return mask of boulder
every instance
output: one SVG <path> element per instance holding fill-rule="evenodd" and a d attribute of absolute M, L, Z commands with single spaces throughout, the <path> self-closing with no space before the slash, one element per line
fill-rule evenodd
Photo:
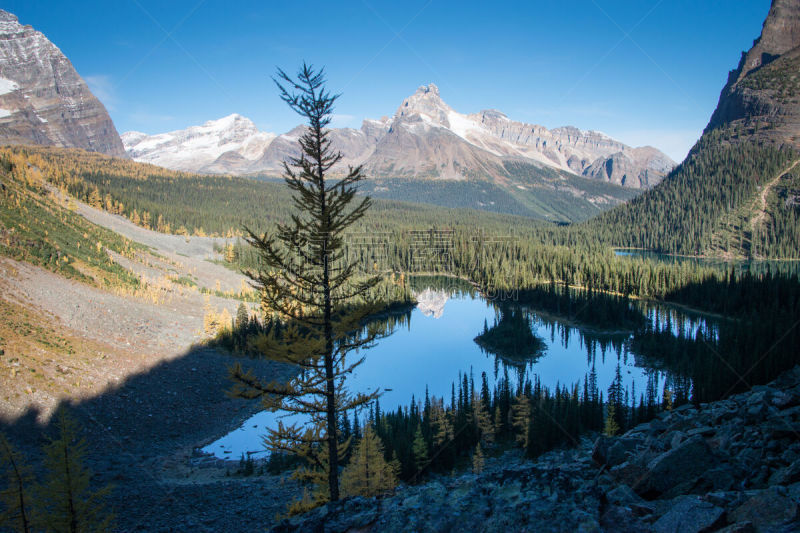
<path fill-rule="evenodd" d="M 654 511 L 654 506 L 644 500 L 627 485 L 623 484 L 617 486 L 605 494 L 606 499 L 610 504 L 621 507 L 625 507 L 631 510 L 635 515 L 640 516 L 651 515 Z"/>
<path fill-rule="evenodd" d="M 777 487 L 771 487 L 757 493 L 730 512 L 729 522 L 751 522 L 756 531 L 768 531 L 778 526 L 794 523 L 799 526 L 798 519 L 798 504 L 785 494 L 786 490 L 782 490 Z"/>
<path fill-rule="evenodd" d="M 716 459 L 708 445 L 701 436 L 696 435 L 683 442 L 678 446 L 658 456 L 648 464 L 647 473 L 642 481 L 633 487 L 640 495 L 654 497 L 664 493 L 680 485 L 685 485 L 697 480 L 701 475 L 716 464 Z"/>
<path fill-rule="evenodd" d="M 703 500 L 698 496 L 682 496 L 675 499 L 674 505 L 660 518 L 653 525 L 653 530 L 658 533 L 698 533 L 710 530 L 722 522 L 725 512 L 722 508 Z"/>
<path fill-rule="evenodd" d="M 778 470 L 770 477 L 770 485 L 788 485 L 800 481 L 800 459 L 787 466 Z"/>
<path fill-rule="evenodd" d="M 600 520 L 600 524 L 603 531 L 613 531 L 617 533 L 637 533 L 650 530 L 649 525 L 640 518 L 629 508 L 621 506 L 611 505 L 603 514 Z"/>
<path fill-rule="evenodd" d="M 756 531 L 752 523 L 748 522 L 740 522 L 733 524 L 729 525 L 722 529 L 716 531 L 716 533 L 755 533 Z"/>
<path fill-rule="evenodd" d="M 704 492 L 715 491 L 727 491 L 732 489 L 736 483 L 737 473 L 730 465 L 725 464 L 709 469 L 700 476 L 697 487 Z"/>
<path fill-rule="evenodd" d="M 639 442 L 637 439 L 619 438 L 608 448 L 607 456 L 607 460 L 606 464 L 609 466 L 616 466 L 626 461 L 629 454 L 635 450 Z"/>

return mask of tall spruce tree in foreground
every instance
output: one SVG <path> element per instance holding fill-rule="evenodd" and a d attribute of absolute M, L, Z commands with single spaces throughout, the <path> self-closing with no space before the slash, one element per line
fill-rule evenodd
<path fill-rule="evenodd" d="M 329 171 L 343 156 L 333 150 L 326 130 L 337 96 L 326 91 L 323 71 L 304 64 L 294 79 L 279 69 L 275 82 L 284 101 L 307 121 L 307 130 L 299 140 L 301 155 L 284 164 L 286 183 L 293 193 L 294 213 L 289 224 L 279 224 L 274 234 L 257 235 L 248 229 L 247 242 L 257 250 L 260 260 L 259 270 L 246 272 L 260 292 L 263 313 L 283 324 L 280 334 L 263 334 L 255 344 L 266 357 L 300 366 L 300 372 L 287 383 L 266 382 L 237 364 L 230 371 L 235 384 L 232 394 L 246 398 L 260 398 L 266 409 L 299 415 L 306 420 L 284 424 L 281 420 L 275 430 L 270 429 L 265 441 L 270 451 L 295 453 L 307 459 L 315 473 L 327 477 L 327 486 L 315 493 L 314 505 L 339 499 L 339 463 L 348 443 L 340 440 L 337 425 L 341 413 L 363 406 L 378 397 L 378 390 L 367 394 L 348 392 L 344 378 L 363 361 L 363 356 L 347 363 L 346 356 L 353 351 L 371 344 L 379 335 L 377 329 L 363 329 L 363 319 L 377 307 L 369 301 L 368 293 L 380 280 L 376 277 L 358 279 L 358 265 L 345 256 L 344 232 L 363 216 L 371 203 L 369 197 L 355 199 L 357 184 L 362 178 L 361 167 L 351 168 L 347 174 L 334 180 L 328 178 Z"/>

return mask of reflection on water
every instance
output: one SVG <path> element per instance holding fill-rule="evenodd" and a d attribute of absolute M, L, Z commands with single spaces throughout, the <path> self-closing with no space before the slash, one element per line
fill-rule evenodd
<path fill-rule="evenodd" d="M 347 385 L 352 391 L 382 389 L 384 393 L 380 400 L 381 409 L 385 411 L 408 405 L 413 397 L 420 400 L 427 392 L 432 396 L 450 398 L 452 383 L 460 381 L 463 374 L 472 374 L 477 382 L 484 371 L 491 385 L 501 378 L 508 360 L 478 345 L 474 339 L 484 331 L 484 325 L 502 321 L 503 313 L 495 303 L 486 301 L 467 286 L 454 285 L 449 282 L 428 288 L 426 302 L 408 315 L 386 322 L 393 333 L 366 352 L 366 360 L 348 380 Z M 510 365 L 512 381 L 519 380 L 519 369 L 538 374 L 542 386 L 581 384 L 593 367 L 596 371 L 598 388 L 606 390 L 615 377 L 617 364 L 621 365 L 624 384 L 640 391 L 646 388 L 648 370 L 635 365 L 624 344 L 625 336 L 614 338 L 596 334 L 586 335 L 577 328 L 560 324 L 557 320 L 539 318 L 534 311 L 525 309 L 524 315 L 530 337 L 538 340 L 531 353 L 536 356 L 527 361 L 517 359 Z M 262 412 L 253 416 L 238 429 L 203 449 L 220 457 L 237 458 L 243 453 L 263 450 L 261 437 L 269 426 L 276 425 L 277 413 Z M 516 317 L 524 316 L 522 311 L 517 311 Z M 427 294 L 423 288 L 418 294 Z"/>
<path fill-rule="evenodd" d="M 450 399 L 453 383 L 461 383 L 464 376 L 471 376 L 477 384 L 485 372 L 490 388 L 507 374 L 513 385 L 529 377 L 553 391 L 558 386 L 584 385 L 590 378 L 603 393 L 613 384 L 628 405 L 661 398 L 666 387 L 673 402 L 713 400 L 774 378 L 780 371 L 800 362 L 800 354 L 793 348 L 800 339 L 800 328 L 789 329 L 775 320 L 742 320 L 710 318 L 654 303 L 632 302 L 624 298 L 594 293 L 577 294 L 548 287 L 520 292 L 516 301 L 487 301 L 467 284 L 450 279 L 434 278 L 412 279 L 412 289 L 421 303 L 414 311 L 382 317 L 371 324 L 391 334 L 366 352 L 365 361 L 346 382 L 351 391 L 383 390 L 379 403 L 383 412 L 394 411 L 426 396 Z M 203 449 L 218 456 L 236 459 L 243 453 L 263 451 L 261 436 L 276 424 L 277 414 L 264 412 L 252 416 L 243 426 Z"/>
<path fill-rule="evenodd" d="M 420 292 L 413 294 L 417 302 L 417 307 L 424 316 L 438 319 L 443 315 L 444 307 L 450 296 L 450 292 L 443 289 L 433 289 L 429 287 Z"/>

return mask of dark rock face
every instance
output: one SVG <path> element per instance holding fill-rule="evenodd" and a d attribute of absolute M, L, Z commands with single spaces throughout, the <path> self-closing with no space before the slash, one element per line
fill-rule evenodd
<path fill-rule="evenodd" d="M 755 41 L 751 50 L 743 54 L 738 67 L 730 72 L 727 84 L 722 91 L 717 108 L 712 116 L 706 131 L 729 125 L 735 128 L 738 136 L 800 147 L 800 79 L 797 75 L 800 65 L 800 0 L 773 0 L 771 8 L 764 23 L 761 36 Z"/>
<path fill-rule="evenodd" d="M 13 14 L 0 10 L 0 144 L 35 144 L 82 148 L 119 157 L 126 157 L 122 142 L 104 106 L 90 91 L 88 87 L 62 52 L 41 33 L 28 26 L 21 25 Z"/>
<path fill-rule="evenodd" d="M 488 462 L 483 473 L 439 478 L 422 485 L 400 487 L 382 499 L 353 498 L 330 504 L 278 524 L 273 531 L 502 531 L 712 532 L 800 531 L 800 484 L 797 480 L 800 456 L 800 432 L 774 433 L 774 427 L 792 427 L 800 421 L 800 365 L 769 384 L 712 404 L 688 405 L 668 411 L 618 437 L 599 437 L 593 442 L 586 439 L 574 449 L 552 451 L 532 462 L 510 452 Z"/>
<path fill-rule="evenodd" d="M 607 157 L 601 157 L 581 171 L 584 177 L 599 179 L 625 187 L 640 188 L 649 188 L 659 183 L 672 167 L 672 162 L 656 149 L 649 147 L 642 147 L 614 153 Z"/>

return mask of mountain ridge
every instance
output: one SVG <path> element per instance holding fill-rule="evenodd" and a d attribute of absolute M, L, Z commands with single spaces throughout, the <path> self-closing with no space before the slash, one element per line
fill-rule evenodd
<path fill-rule="evenodd" d="M 626 204 L 609 210 L 590 222 L 595 230 L 607 236 L 607 242 L 615 246 L 641 248 L 666 253 L 748 259 L 779 258 L 797 258 L 800 250 L 800 173 L 798 169 L 800 142 L 800 0 L 773 0 L 760 36 L 749 51 L 743 52 L 737 67 L 730 72 L 715 109 L 703 134 L 684 161 L 659 184 Z"/>
<path fill-rule="evenodd" d="M 0 142 L 10 144 L 35 144 L 88 149 L 118 157 L 126 157 L 124 146 L 113 123 L 104 106 L 92 93 L 66 56 L 45 35 L 28 25 L 23 26 L 15 15 L 0 9 Z"/>
<path fill-rule="evenodd" d="M 706 128 L 705 133 L 724 127 L 736 128 L 736 140 L 751 139 L 756 141 L 790 145 L 795 149 L 800 149 L 800 66 L 800 0 L 773 0 L 759 36 L 748 51 L 742 53 L 738 66 L 729 73 L 728 80 L 721 92 L 718 104 Z"/>
<path fill-rule="evenodd" d="M 435 84 L 420 86 L 416 92 L 404 100 L 391 118 L 365 119 L 360 129 L 332 127 L 329 134 L 334 148 L 341 151 L 345 157 L 337 170 L 342 172 L 346 166 L 362 164 L 371 177 L 435 178 L 448 180 L 485 179 L 501 183 L 511 179 L 504 169 L 505 161 L 519 161 L 540 167 L 549 167 L 577 175 L 628 187 L 646 188 L 655 184 L 674 166 L 674 162 L 653 147 L 631 148 L 600 132 L 586 131 L 570 126 L 548 130 L 544 127 L 511 120 L 502 111 L 486 110 L 466 115 L 457 112 L 443 101 Z M 122 135 L 129 155 L 135 159 L 185 171 L 220 173 L 279 175 L 286 157 L 297 155 L 296 139 L 302 132 L 302 128 L 272 136 L 258 158 L 243 154 L 239 146 L 226 150 L 220 143 L 216 149 L 217 159 L 209 163 L 205 157 L 195 161 L 177 161 L 170 155 L 191 148 L 179 142 L 187 133 L 200 127 L 193 126 L 186 129 L 144 137 L 132 131 Z M 173 141 L 159 148 L 152 143 L 168 137 Z M 210 122 L 224 121 L 234 115 Z"/>

